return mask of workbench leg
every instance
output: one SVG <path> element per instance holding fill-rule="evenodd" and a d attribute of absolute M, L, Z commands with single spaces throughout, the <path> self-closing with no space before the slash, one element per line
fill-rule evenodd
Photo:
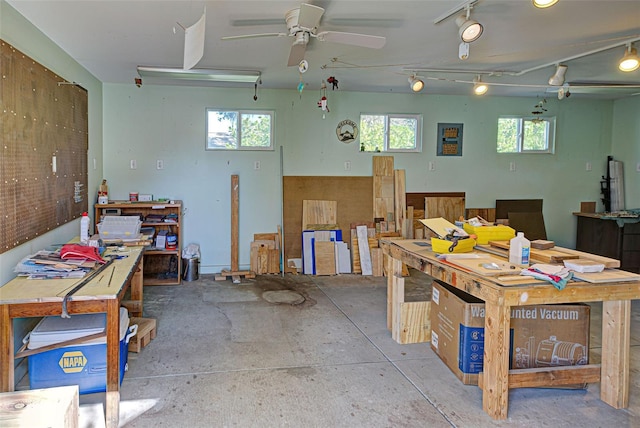
<path fill-rule="evenodd" d="M 630 325 L 631 303 L 630 299 L 622 301 L 603 301 L 602 330 L 602 345 L 600 394 L 601 400 L 617 409 L 628 407 L 629 393 L 630 342 Z"/>
<path fill-rule="evenodd" d="M 120 364 L 119 357 L 120 352 L 119 347 L 119 326 L 120 322 L 119 303 L 118 299 L 111 299 L 107 301 L 106 327 L 107 337 L 107 363 L 106 386 L 106 401 L 105 406 L 106 428 L 117 428 L 119 424 L 119 411 L 120 397 L 119 368 Z"/>
<path fill-rule="evenodd" d="M 14 375 L 14 342 L 13 321 L 9 315 L 9 305 L 0 305 L 0 318 L 2 322 L 0 324 L 0 392 L 7 392 L 14 391 L 14 386 L 15 382 Z"/>
<path fill-rule="evenodd" d="M 393 320 L 395 320 L 395 312 L 396 302 L 394 302 L 394 284 L 397 280 L 396 275 L 402 276 L 402 262 L 393 258 L 389 255 L 387 255 L 387 328 L 389 331 L 393 331 Z"/>
<path fill-rule="evenodd" d="M 509 390 L 508 386 L 509 364 L 510 354 L 509 350 L 510 344 L 510 307 L 500 304 L 486 302 L 485 307 L 484 352 L 483 371 L 483 410 L 494 419 L 506 419 L 508 411 L 508 396 Z"/>

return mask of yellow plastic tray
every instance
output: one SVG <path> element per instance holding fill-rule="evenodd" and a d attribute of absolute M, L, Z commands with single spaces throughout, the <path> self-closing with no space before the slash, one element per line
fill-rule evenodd
<path fill-rule="evenodd" d="M 477 243 L 480 245 L 486 245 L 490 241 L 502 241 L 509 240 L 515 236 L 515 230 L 508 226 L 503 225 L 491 226 L 480 226 L 476 227 L 472 226 L 467 223 L 464 223 L 463 227 L 466 232 L 470 234 L 475 234 L 477 238 Z"/>
<path fill-rule="evenodd" d="M 432 250 L 436 253 L 445 254 L 449 254 L 449 249 L 454 242 L 450 241 L 432 237 L 431 240 Z M 465 239 L 459 240 L 457 245 L 453 249 L 452 253 L 458 253 L 471 252 L 476 244 L 476 240 L 469 238 Z"/>

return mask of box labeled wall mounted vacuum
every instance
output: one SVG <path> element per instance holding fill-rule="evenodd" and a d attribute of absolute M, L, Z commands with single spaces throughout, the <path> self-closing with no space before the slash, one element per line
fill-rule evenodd
<path fill-rule="evenodd" d="M 590 316 L 590 306 L 583 304 L 552 304 L 511 307 L 510 344 L 510 369 L 524 369 L 529 368 L 588 364 Z M 434 351 L 464 384 L 478 385 L 478 373 L 482 372 L 484 353 L 484 323 L 485 305 L 483 301 L 440 281 L 433 281 L 431 310 L 430 317 L 432 334 L 431 339 L 431 347 Z"/>
<path fill-rule="evenodd" d="M 66 346 L 28 356 L 30 389 L 34 389 L 73 385 L 78 385 L 80 395 L 106 391 L 106 338 L 101 338 L 75 345 Z M 106 314 L 102 313 L 73 315 L 67 319 L 56 316 L 44 317 L 28 336 L 27 349 L 34 349 L 90 335 L 104 331 L 106 324 Z M 135 335 L 137 330 L 137 325 L 129 326 L 129 320 L 127 308 L 120 308 L 120 336 L 119 349 L 120 353 L 119 378 L 121 384 L 127 367 L 128 353 L 128 343 L 131 337 Z"/>

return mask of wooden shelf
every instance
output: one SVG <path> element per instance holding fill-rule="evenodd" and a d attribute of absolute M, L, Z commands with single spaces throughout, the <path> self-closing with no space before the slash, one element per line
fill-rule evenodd
<path fill-rule="evenodd" d="M 182 201 L 175 201 L 168 203 L 156 201 L 145 202 L 111 201 L 107 204 L 96 204 L 94 219 L 99 222 L 105 209 L 118 209 L 121 215 L 140 215 L 144 218 L 149 215 L 168 215 L 177 216 L 177 221 L 165 221 L 151 222 L 143 221 L 141 227 L 152 228 L 159 230 L 169 230 L 177 235 L 177 248 L 168 250 L 164 249 L 157 249 L 151 245 L 144 252 L 144 285 L 177 285 L 181 284 L 182 270 L 181 256 L 182 246 Z"/>

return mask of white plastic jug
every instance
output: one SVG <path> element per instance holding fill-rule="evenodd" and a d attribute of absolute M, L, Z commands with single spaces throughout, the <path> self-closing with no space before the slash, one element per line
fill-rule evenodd
<path fill-rule="evenodd" d="M 517 266 L 526 268 L 529 266 L 530 256 L 530 241 L 524 237 L 524 232 L 518 232 L 516 236 L 510 240 L 509 257 L 509 263 Z"/>
<path fill-rule="evenodd" d="M 88 243 L 89 239 L 89 235 L 90 219 L 87 212 L 83 212 L 81 219 L 80 228 L 80 241 L 83 243 Z"/>

